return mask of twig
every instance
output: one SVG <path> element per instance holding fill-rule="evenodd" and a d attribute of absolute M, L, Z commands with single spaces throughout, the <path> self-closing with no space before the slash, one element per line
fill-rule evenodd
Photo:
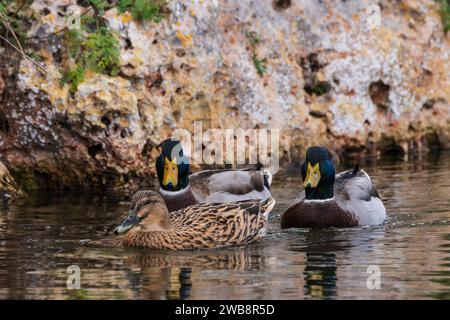
<path fill-rule="evenodd" d="M 0 12 L 0 18 L 3 23 L 8 30 L 10 31 L 17 43 L 20 49 L 23 51 L 23 49 L 20 42 L 17 37 L 14 31 L 9 24 L 6 17 Z"/>
<path fill-rule="evenodd" d="M 30 61 L 48 74 L 52 79 L 56 80 L 57 78 L 52 75 L 48 70 L 36 61 L 30 57 L 22 50 L 13 45 L 13 44 L 4 37 L 1 35 L 0 34 L 0 38 L 16 50 L 23 55 L 26 59 Z"/>

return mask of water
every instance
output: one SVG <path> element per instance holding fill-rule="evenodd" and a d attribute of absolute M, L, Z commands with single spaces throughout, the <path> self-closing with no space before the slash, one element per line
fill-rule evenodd
<path fill-rule="evenodd" d="M 292 174 L 275 176 L 272 191 L 278 202 L 271 217 L 269 234 L 263 241 L 243 247 L 224 250 L 186 252 L 157 252 L 144 249 L 107 248 L 79 246 L 79 239 L 101 238 L 119 223 L 127 207 L 124 194 L 96 194 L 88 191 L 75 194 L 52 194 L 42 191 L 7 209 L 0 209 L 0 299 L 250 299 L 421 299 L 450 298 L 450 154 L 442 154 L 425 159 L 410 161 L 385 161 L 363 166 L 375 181 L 388 211 L 388 218 L 384 226 L 309 231 L 303 229 L 279 230 L 279 215 L 289 204 L 300 188 L 300 180 Z M 66 283 L 68 277 L 67 268 L 72 265 L 79 265 L 81 272 L 81 289 L 68 291 Z M 367 288 L 368 269 L 370 265 L 378 266 L 381 273 L 381 288 L 371 290 Z"/>

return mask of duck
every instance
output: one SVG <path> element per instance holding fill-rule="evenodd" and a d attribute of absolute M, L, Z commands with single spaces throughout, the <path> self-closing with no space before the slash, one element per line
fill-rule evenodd
<path fill-rule="evenodd" d="M 268 216 L 275 204 L 275 200 L 271 197 L 264 201 L 250 200 L 227 203 L 209 203 L 195 204 L 174 212 L 169 212 L 164 199 L 159 193 L 149 190 L 141 190 L 134 194 L 131 200 L 128 215 L 120 225 L 114 230 L 114 234 L 118 237 L 116 243 L 121 246 L 128 247 L 142 247 L 160 250 L 189 250 L 222 248 L 247 244 L 263 238 L 267 234 Z"/>
<path fill-rule="evenodd" d="M 326 147 L 314 146 L 307 149 L 306 159 L 301 167 L 301 172 L 304 190 L 299 195 L 281 216 L 281 228 L 317 228 L 340 227 L 351 227 L 363 225 L 378 225 L 383 223 L 386 217 L 386 209 L 369 175 L 357 166 L 352 169 L 336 174 L 331 154 Z"/>
<path fill-rule="evenodd" d="M 259 199 L 257 200 L 264 201 L 271 197 L 270 188 L 272 177 L 269 171 L 249 168 L 239 170 L 237 169 L 227 169 L 205 170 L 190 174 L 189 173 L 190 166 L 188 157 L 184 155 L 181 143 L 178 139 L 165 139 L 160 145 L 162 151 L 156 160 L 156 169 L 160 187 L 158 191 L 165 201 L 170 212 L 178 210 L 199 203 L 218 203 L 233 202 Z"/>

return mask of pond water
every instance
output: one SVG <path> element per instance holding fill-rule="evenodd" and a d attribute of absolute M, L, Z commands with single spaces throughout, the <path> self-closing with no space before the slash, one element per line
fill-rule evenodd
<path fill-rule="evenodd" d="M 421 299 L 450 298 L 450 154 L 439 154 L 423 159 L 406 162 L 397 160 L 367 163 L 364 167 L 374 180 L 389 214 L 386 222 L 383 226 L 320 230 L 294 229 L 282 232 L 279 227 L 280 215 L 299 191 L 301 179 L 292 173 L 275 175 L 272 192 L 278 202 L 271 216 L 269 233 L 265 240 L 244 247 L 209 251 L 179 252 L 158 252 L 142 249 L 106 248 L 79 246 L 79 240 L 100 238 L 112 230 L 120 221 L 127 209 L 126 194 L 84 192 L 65 194 L 42 191 L 32 195 L 29 199 L 0 210 L 0 299 L 315 299 L 319 298 L 334 299 Z M 81 289 L 68 290 L 66 284 L 69 274 L 66 269 L 72 265 L 80 266 L 81 273 Z M 381 276 L 380 289 L 367 289 L 368 266 L 378 266 Z"/>

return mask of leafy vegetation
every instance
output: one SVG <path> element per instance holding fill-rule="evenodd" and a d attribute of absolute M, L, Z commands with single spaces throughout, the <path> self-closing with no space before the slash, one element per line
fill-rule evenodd
<path fill-rule="evenodd" d="M 134 19 L 140 21 L 147 20 L 152 21 L 158 23 L 162 20 L 166 11 L 166 7 L 167 1 L 165 0 L 119 0 L 118 7 L 119 11 L 122 12 L 129 11 Z"/>
<path fill-rule="evenodd" d="M 445 33 L 447 33 L 450 29 L 450 0 L 441 0 L 441 5 L 440 12 L 444 29 Z"/>
<path fill-rule="evenodd" d="M 89 0 L 89 2 L 94 9 L 95 9 L 97 13 L 101 16 L 104 14 L 105 10 L 108 6 L 108 2 L 105 0 Z"/>
<path fill-rule="evenodd" d="M 113 76 L 117 75 L 120 68 L 120 62 L 119 57 L 120 53 L 118 40 L 110 29 L 102 27 L 93 33 L 89 34 L 86 40 L 82 45 L 85 49 L 83 56 L 84 64 L 86 67 L 96 72 L 101 73 L 108 74 Z"/>
<path fill-rule="evenodd" d="M 22 47 L 18 42 L 23 42 L 26 38 L 26 34 L 24 24 L 20 17 L 20 13 L 21 9 L 30 4 L 30 0 L 24 1 L 23 0 L 20 4 L 16 1 L 8 0 L 0 0 L 0 34 L 16 42 L 17 46 Z"/>
<path fill-rule="evenodd" d="M 257 56 L 256 52 L 256 48 L 258 44 L 259 46 L 260 40 L 257 34 L 257 33 L 252 31 L 253 32 L 246 32 L 245 34 L 250 44 L 250 48 L 252 53 L 252 59 L 256 70 L 260 76 L 262 76 L 267 72 L 266 61 L 265 59 L 261 59 Z"/>
<path fill-rule="evenodd" d="M 120 58 L 119 41 L 111 30 L 105 27 L 100 27 L 92 32 L 85 28 L 81 30 L 70 30 L 66 32 L 66 36 L 67 48 L 69 56 L 75 60 L 76 67 L 63 72 L 62 84 L 66 83 L 70 84 L 70 90 L 74 93 L 77 89 L 79 84 L 85 80 L 85 71 L 90 70 L 99 73 L 116 76 L 120 69 Z"/>
<path fill-rule="evenodd" d="M 255 54 L 253 57 L 253 62 L 257 71 L 260 76 L 264 75 L 265 72 L 266 74 L 267 69 L 265 64 L 265 60 L 260 60 Z"/>
<path fill-rule="evenodd" d="M 85 78 L 85 74 L 86 70 L 84 67 L 78 65 L 74 68 L 64 72 L 61 82 L 63 84 L 67 83 L 70 84 L 70 91 L 72 92 L 76 92 L 79 84 L 83 82 Z"/>
<path fill-rule="evenodd" d="M 165 6 L 167 2 L 160 0 L 119 0 L 115 3 L 111 4 L 105 0 L 89 0 L 89 4 L 94 10 L 94 15 L 83 15 L 80 30 L 67 30 L 65 33 L 65 40 L 68 55 L 74 60 L 75 66 L 62 72 L 63 76 L 61 80 L 61 84 L 70 84 L 70 92 L 76 92 L 78 85 L 85 80 L 85 75 L 88 70 L 98 73 L 116 76 L 120 69 L 120 51 L 119 42 L 116 36 L 112 30 L 108 28 L 102 16 L 105 11 L 117 5 L 119 12 L 129 11 L 135 20 L 148 20 L 156 22 L 160 22 L 163 18 L 163 16 L 166 11 Z"/>
<path fill-rule="evenodd" d="M 254 47 L 256 47 L 259 43 L 260 41 L 256 32 L 252 31 L 250 32 L 246 32 L 245 34 L 249 41 L 251 46 Z"/>

